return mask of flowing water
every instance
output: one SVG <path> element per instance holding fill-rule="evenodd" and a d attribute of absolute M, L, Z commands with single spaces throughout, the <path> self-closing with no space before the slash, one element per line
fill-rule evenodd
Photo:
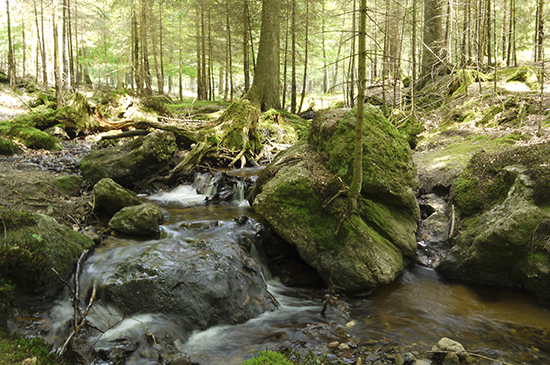
<path fill-rule="evenodd" d="M 121 338 L 133 338 L 145 344 L 144 334 L 150 332 L 173 343 L 176 348 L 200 364 L 238 364 L 262 350 L 288 347 L 293 349 L 306 348 L 320 353 L 331 352 L 328 344 L 334 341 L 349 342 L 364 359 L 372 358 L 370 363 L 376 363 L 375 348 L 391 343 L 395 349 L 400 346 L 418 351 L 421 357 L 442 337 L 448 337 L 460 342 L 469 350 L 513 364 L 550 364 L 550 340 L 546 337 L 550 328 L 550 314 L 547 309 L 525 294 L 492 288 L 473 287 L 443 280 L 435 271 L 414 265 L 391 285 L 379 289 L 364 298 L 344 299 L 350 307 L 351 318 L 345 318 L 333 312 L 321 317 L 325 291 L 314 289 L 285 288 L 277 279 L 265 274 L 269 290 L 281 304 L 280 308 L 239 325 L 221 326 L 187 335 L 183 332 L 178 318 L 154 313 L 127 318 L 121 315 L 116 308 L 100 303 L 94 306 L 89 316 L 90 323 L 100 328 L 110 328 L 106 333 L 92 336 L 91 341 L 96 348 L 106 347 L 111 341 Z M 261 227 L 261 221 L 240 195 L 231 203 L 203 203 L 205 195 L 197 194 L 194 186 L 181 186 L 172 191 L 146 197 L 160 204 L 167 215 L 160 240 L 140 241 L 109 237 L 86 263 L 83 269 L 82 286 L 84 291 L 91 287 L 93 281 L 108 277 L 118 261 L 130 260 L 140 252 L 153 249 L 169 257 L 170 250 L 176 250 L 178 242 L 207 236 L 243 234 L 254 235 Z M 42 326 L 49 328 L 49 340 L 60 347 L 66 335 L 64 323 L 73 316 L 70 301 L 66 298 L 61 298 Z M 149 362 L 137 351 L 127 363 L 138 364 Z M 233 220 L 244 215 L 254 218 L 244 225 L 236 225 Z M 353 364 L 357 355 L 349 357 L 330 356 Z M 361 344 L 371 344 L 369 348 L 361 348 Z M 484 359 L 486 365 L 493 363 Z"/>

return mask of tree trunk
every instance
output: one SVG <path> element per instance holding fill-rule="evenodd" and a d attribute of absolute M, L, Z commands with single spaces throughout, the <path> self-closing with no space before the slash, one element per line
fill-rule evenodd
<path fill-rule="evenodd" d="M 251 88 L 245 96 L 252 104 L 264 111 L 271 108 L 280 109 L 280 82 L 279 78 L 280 74 L 279 54 L 280 32 L 280 0 L 262 0 L 262 19 L 258 57 L 255 75 Z"/>
<path fill-rule="evenodd" d="M 305 39 L 304 62 L 304 68 L 302 88 L 301 98 L 298 110 L 301 112 L 302 110 L 305 97 L 307 80 L 308 53 L 309 49 L 309 0 L 306 0 L 306 22 Z"/>
<path fill-rule="evenodd" d="M 291 113 L 296 113 L 297 109 L 297 100 L 296 69 L 296 0 L 292 0 L 291 27 L 291 61 L 292 65 L 291 80 Z"/>
<path fill-rule="evenodd" d="M 226 82 L 228 83 L 229 89 L 230 100 L 233 100 L 234 96 L 233 74 L 232 55 L 231 27 L 230 20 L 230 14 L 229 1 L 226 1 L 226 16 L 227 38 L 227 50 L 228 54 L 227 59 L 228 63 L 227 76 Z"/>
<path fill-rule="evenodd" d="M 203 1 L 201 8 L 201 67 L 202 71 L 201 78 L 201 82 L 203 86 L 202 90 L 203 90 L 202 100 L 209 100 L 207 81 L 207 77 L 206 54 L 206 36 L 205 13 L 205 5 Z"/>
<path fill-rule="evenodd" d="M 164 69 L 164 63 L 163 61 L 164 57 L 163 34 L 163 25 L 162 18 L 163 20 L 162 10 L 164 6 L 161 1 L 159 8 L 159 31 L 160 49 L 159 53 L 160 63 L 160 74 L 159 89 L 159 93 L 163 94 L 164 92 L 164 80 L 165 76 Z M 169 87 L 168 93 L 170 93 L 170 89 Z"/>
<path fill-rule="evenodd" d="M 22 73 L 23 77 L 25 77 L 27 72 L 26 67 L 27 60 L 27 56 L 26 51 L 27 51 L 25 26 L 25 19 L 23 16 L 21 20 L 22 40 Z"/>
<path fill-rule="evenodd" d="M 162 76 L 160 70 L 160 64 L 158 56 L 158 50 L 157 37 L 155 29 L 155 24 L 154 19 L 156 19 L 154 15 L 153 4 L 149 4 L 149 14 L 151 22 L 150 23 L 150 37 L 152 41 L 154 63 L 155 73 L 157 80 L 157 87 L 159 95 L 163 95 L 163 90 L 164 88 Z"/>
<path fill-rule="evenodd" d="M 535 50 L 535 62 L 538 62 L 542 60 L 544 51 L 543 47 L 544 39 L 544 0 L 537 0 L 537 20 Z"/>
<path fill-rule="evenodd" d="M 183 49 L 183 45 L 182 24 L 182 16 L 180 13 L 179 20 L 179 100 L 183 102 Z"/>
<path fill-rule="evenodd" d="M 10 11 L 9 6 L 9 0 L 6 0 L 7 11 L 8 45 L 8 74 L 9 84 L 11 88 L 16 88 L 16 78 L 15 63 L 13 51 L 13 47 L 11 33 Z"/>
<path fill-rule="evenodd" d="M 52 24 L 53 30 L 54 64 L 54 71 L 55 83 L 56 97 L 57 107 L 60 108 L 63 106 L 62 85 L 61 72 L 60 61 L 59 46 L 59 42 L 57 20 L 57 6 L 58 8 L 57 0 L 53 0 L 52 5 Z"/>
<path fill-rule="evenodd" d="M 358 51 L 358 96 L 355 135 L 355 145 L 354 152 L 353 173 L 352 182 L 348 192 L 348 196 L 352 203 L 352 208 L 357 209 L 358 201 L 362 189 L 363 173 L 363 142 L 364 106 L 366 79 L 366 12 L 367 14 L 366 0 L 360 0 L 360 9 Z"/>
<path fill-rule="evenodd" d="M 43 84 L 46 89 L 48 86 L 47 70 L 46 57 L 45 37 L 44 26 L 44 15 L 43 4 L 43 0 L 40 1 L 41 13 L 41 19 L 42 41 L 42 68 Z"/>
<path fill-rule="evenodd" d="M 422 55 L 422 67 L 421 78 L 416 87 L 422 87 L 431 79 L 441 72 L 440 67 L 445 58 L 444 42 L 445 42 L 442 22 L 443 14 L 444 0 L 424 0 L 424 24 L 423 41 L 424 45 Z"/>
<path fill-rule="evenodd" d="M 248 50 L 248 31 L 249 33 L 248 24 L 248 0 L 244 0 L 243 3 L 243 62 L 245 89 L 244 91 L 247 92 L 250 87 L 249 57 Z"/>
<path fill-rule="evenodd" d="M 142 91 L 147 95 L 152 95 L 152 87 L 149 61 L 147 37 L 148 37 L 146 28 L 147 22 L 146 16 L 148 7 L 147 0 L 141 0 L 141 14 L 140 35 L 141 41 L 142 63 L 142 73 L 141 77 L 144 83 L 145 87 Z"/>

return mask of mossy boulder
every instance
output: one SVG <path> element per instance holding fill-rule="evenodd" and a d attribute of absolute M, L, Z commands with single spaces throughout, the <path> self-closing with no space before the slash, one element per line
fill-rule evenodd
<path fill-rule="evenodd" d="M 94 244 L 92 240 L 59 223 L 54 219 L 45 215 L 19 212 L 0 207 L 0 216 L 2 223 L 0 227 L 0 273 L 1 277 L 15 287 L 16 305 L 31 305 L 35 300 L 41 301 L 47 298 L 53 298 L 62 287 L 63 283 L 51 268 L 56 270 L 63 279 L 67 279 L 84 249 L 90 249 Z"/>
<path fill-rule="evenodd" d="M 59 190 L 62 193 L 68 196 L 75 197 L 80 195 L 81 186 L 83 182 L 83 180 L 81 176 L 73 174 L 69 175 L 64 175 L 58 176 L 54 178 L 53 183 Z"/>
<path fill-rule="evenodd" d="M 163 221 L 164 215 L 160 207 L 152 203 L 143 203 L 143 204 L 125 207 L 118 211 L 111 219 L 108 224 L 109 228 L 121 234 L 133 236 L 154 237 L 158 237 L 160 233 L 160 225 Z"/>
<path fill-rule="evenodd" d="M 303 260 L 317 271 L 325 282 L 349 292 L 362 292 L 393 281 L 414 256 L 416 249 L 415 233 L 419 216 L 419 209 L 413 193 L 417 181 L 410 149 L 407 142 L 387 120 L 368 111 L 364 137 L 363 174 L 363 187 L 358 210 L 352 214 L 346 198 L 331 199 L 351 182 L 352 174 L 355 111 L 337 110 L 322 113 L 314 120 L 308 137 L 277 156 L 273 163 L 262 171 L 250 197 L 255 210 L 264 217 L 276 233 L 295 247 Z"/>
<path fill-rule="evenodd" d="M 504 167 L 507 174 L 513 177 L 511 185 L 506 193 L 501 193 L 505 198 L 495 200 L 492 205 L 484 205 L 485 208 L 481 214 L 466 219 L 463 223 L 463 228 L 450 252 L 437 269 L 446 276 L 472 282 L 527 288 L 537 295 L 550 299 L 550 248 L 547 244 L 550 230 L 539 229 L 550 219 L 550 210 L 547 205 L 536 206 L 534 196 L 535 182 L 526 174 L 527 168 L 517 165 Z M 535 239 L 537 229 L 542 232 L 539 240 Z"/>
<path fill-rule="evenodd" d="M 21 151 L 19 147 L 12 141 L 2 136 L 0 136 L 0 155 L 9 156 L 19 153 Z"/>
<path fill-rule="evenodd" d="M 92 152 L 84 157 L 80 163 L 80 167 L 83 177 L 87 180 L 95 184 L 103 178 L 110 178 L 124 187 L 131 188 L 140 182 L 146 179 L 161 173 L 169 168 L 169 164 L 172 157 L 177 148 L 175 138 L 172 132 L 159 131 L 136 139 L 122 146 L 107 148 Z"/>
<path fill-rule="evenodd" d="M 533 67 L 529 66 L 522 66 L 515 71 L 513 75 L 512 75 L 505 80 L 508 82 L 522 82 L 526 84 L 530 89 L 535 91 L 540 89 L 539 81 L 536 73 Z"/>
<path fill-rule="evenodd" d="M 131 206 L 139 205 L 143 203 L 134 192 L 121 186 L 109 178 L 102 178 L 94 187 L 93 193 L 94 199 L 94 212 L 98 218 L 109 220 L 119 211 L 123 208 Z"/>

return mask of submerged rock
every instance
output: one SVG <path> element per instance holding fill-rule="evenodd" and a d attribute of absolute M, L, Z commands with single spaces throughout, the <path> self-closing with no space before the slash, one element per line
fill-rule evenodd
<path fill-rule="evenodd" d="M 417 184 L 416 173 L 408 143 L 390 123 L 382 117 L 367 112 L 364 140 L 363 169 L 363 186 L 357 214 L 350 214 L 346 198 L 331 199 L 341 190 L 351 183 L 355 128 L 355 111 L 336 110 L 320 114 L 313 123 L 307 141 L 303 140 L 277 156 L 273 163 L 262 171 L 250 198 L 255 210 L 264 217 L 276 233 L 295 247 L 303 260 L 317 271 L 325 282 L 350 292 L 366 291 L 393 281 L 414 256 L 416 249 L 415 233 L 420 216 L 418 206 L 413 191 Z"/>
<path fill-rule="evenodd" d="M 173 155 L 177 148 L 175 136 L 171 132 L 159 131 L 136 139 L 120 147 L 107 148 L 102 150 L 92 152 L 84 157 L 80 163 L 80 167 L 83 177 L 95 184 L 103 178 L 109 177 L 124 187 L 131 188 L 140 182 L 155 175 L 157 175 L 169 168 L 169 163 Z"/>

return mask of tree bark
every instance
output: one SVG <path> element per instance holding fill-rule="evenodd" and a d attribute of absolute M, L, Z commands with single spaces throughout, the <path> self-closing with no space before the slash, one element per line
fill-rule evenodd
<path fill-rule="evenodd" d="M 158 54 L 158 50 L 157 35 L 155 29 L 155 24 L 154 20 L 155 19 L 154 13 L 153 4 L 149 4 L 149 16 L 151 21 L 150 24 L 150 37 L 152 41 L 153 53 L 154 64 L 155 72 L 157 80 L 157 87 L 159 95 L 163 95 L 164 91 L 163 79 L 160 70 L 160 64 Z"/>
<path fill-rule="evenodd" d="M 366 15 L 367 9 L 366 4 L 366 0 L 360 0 L 360 7 L 359 29 L 358 52 L 358 93 L 357 110 L 355 136 L 353 172 L 352 182 L 348 192 L 348 196 L 352 203 L 352 207 L 356 209 L 358 200 L 362 189 L 363 173 L 362 165 L 363 163 L 363 144 L 364 104 L 366 80 Z"/>
<path fill-rule="evenodd" d="M 244 91 L 247 92 L 250 87 L 249 57 L 248 50 L 248 34 L 249 30 L 248 28 L 249 24 L 248 17 L 248 0 L 244 0 L 243 3 L 243 62 L 245 89 Z"/>
<path fill-rule="evenodd" d="M 248 100 L 254 105 L 264 111 L 271 108 L 280 109 L 280 82 L 279 78 L 280 74 L 279 54 L 280 32 L 280 0 L 262 0 L 262 21 L 260 37 L 260 41 L 257 64 L 255 76 L 251 88 L 246 94 L 244 98 Z"/>
<path fill-rule="evenodd" d="M 303 77 L 302 90 L 300 102 L 298 110 L 301 112 L 302 110 L 305 97 L 307 80 L 308 55 L 309 51 L 309 15 L 310 17 L 309 10 L 309 0 L 306 0 L 306 22 L 305 39 L 304 62 L 304 70 Z"/>
<path fill-rule="evenodd" d="M 148 50 L 148 44 L 147 39 L 148 37 L 146 28 L 147 24 L 146 16 L 148 7 L 147 0 L 141 0 L 141 14 L 140 35 L 141 41 L 142 63 L 142 73 L 141 77 L 144 83 L 145 89 L 141 91 L 147 95 L 152 95 L 152 89 L 150 69 Z"/>
<path fill-rule="evenodd" d="M 440 73 L 439 67 L 446 57 L 444 47 L 444 34 L 442 21 L 443 15 L 444 0 L 424 0 L 424 27 L 423 38 L 422 67 L 421 78 L 416 87 L 422 87 L 431 79 L 435 76 Z"/>
<path fill-rule="evenodd" d="M 8 45 L 8 74 L 9 84 L 12 89 L 16 87 L 16 80 L 15 62 L 14 57 L 12 40 L 11 31 L 10 12 L 9 5 L 9 0 L 6 0 L 7 11 Z"/>
<path fill-rule="evenodd" d="M 292 65 L 291 80 L 291 113 L 296 113 L 297 109 L 297 96 L 296 73 L 296 0 L 292 0 L 291 27 L 291 61 Z"/>
<path fill-rule="evenodd" d="M 59 42 L 57 20 L 57 9 L 58 5 L 57 0 L 53 0 L 52 5 L 52 25 L 53 29 L 54 65 L 54 71 L 55 83 L 56 97 L 57 107 L 60 108 L 63 106 L 62 85 L 61 72 L 60 61 L 59 46 Z"/>

